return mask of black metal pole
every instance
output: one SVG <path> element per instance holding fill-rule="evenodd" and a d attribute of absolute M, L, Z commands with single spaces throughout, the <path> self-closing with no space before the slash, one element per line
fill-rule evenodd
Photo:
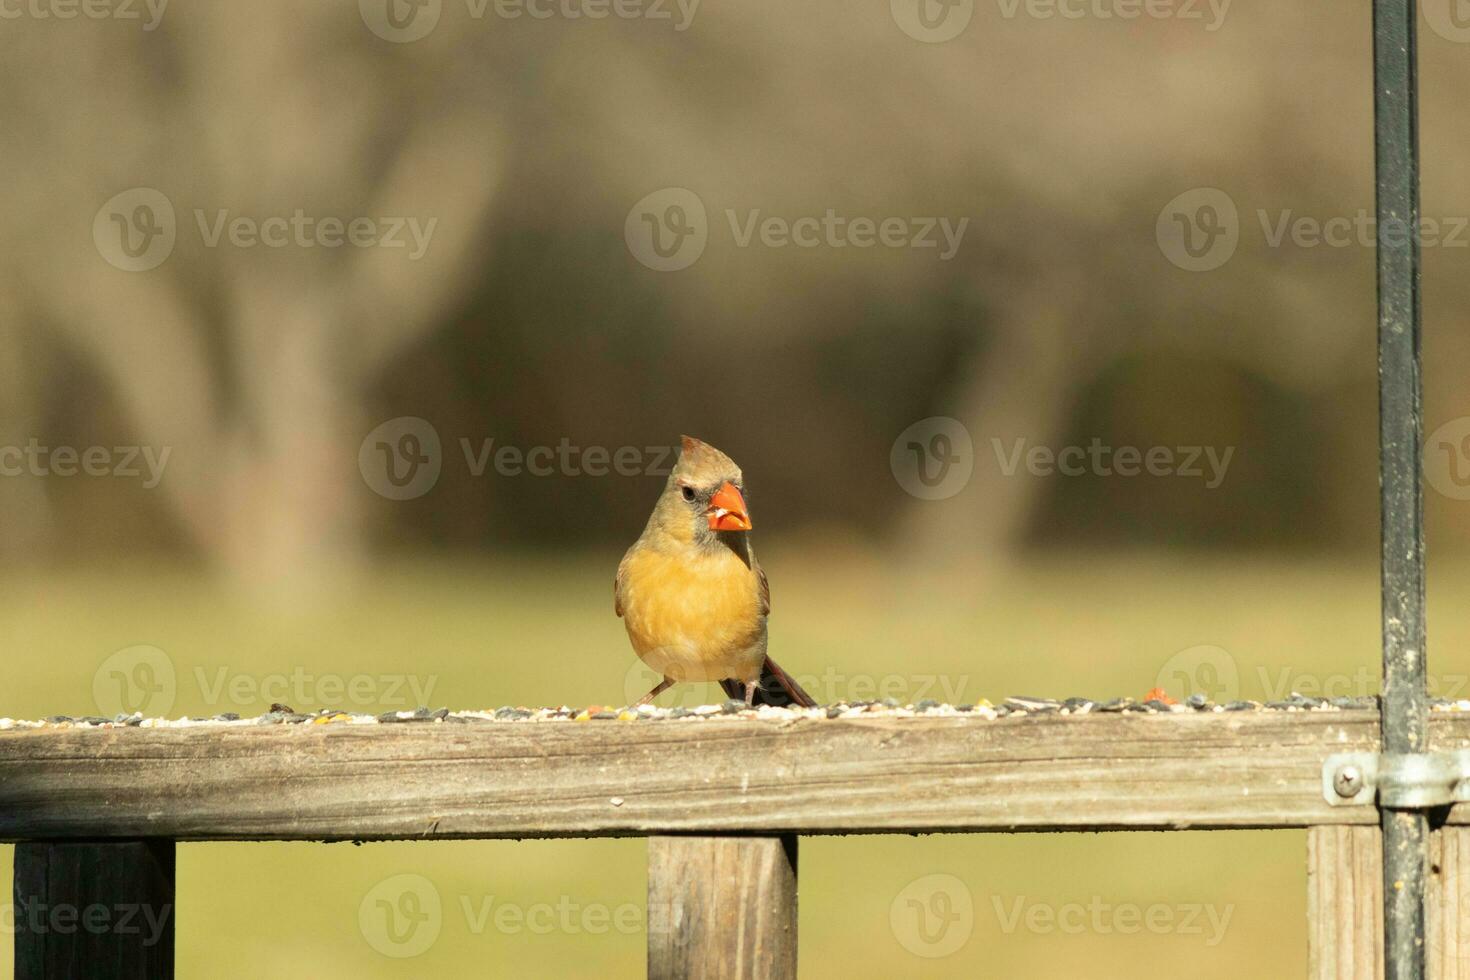
<path fill-rule="evenodd" d="M 1421 428 L 1419 196 L 1415 7 L 1413 0 L 1374 0 L 1374 79 L 1380 425 L 1382 641 L 1383 649 L 1382 741 L 1385 754 L 1427 751 L 1426 639 L 1421 475 Z M 1421 980 L 1424 976 L 1424 902 L 1428 832 L 1425 812 L 1384 809 L 1381 815 L 1384 848 L 1385 980 Z"/>

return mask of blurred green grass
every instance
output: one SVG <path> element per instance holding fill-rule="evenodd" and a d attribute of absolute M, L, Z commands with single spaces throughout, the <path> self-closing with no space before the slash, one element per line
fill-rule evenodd
<path fill-rule="evenodd" d="M 1324 563 L 1141 556 L 1040 561 L 1004 574 L 906 569 L 860 556 L 772 551 L 765 559 L 773 584 L 772 653 L 832 698 L 867 684 L 902 695 L 1000 699 L 1008 694 L 1138 696 L 1161 679 L 1175 653 L 1205 644 L 1221 650 L 1243 697 L 1263 697 L 1273 687 L 1347 683 L 1346 693 L 1376 693 L 1378 601 L 1375 561 Z M 293 610 L 254 604 L 185 569 L 152 567 L 53 573 L 4 581 L 0 632 L 9 664 L 0 717 L 93 713 L 93 675 L 110 653 L 137 643 L 166 651 L 179 679 L 172 715 L 264 711 L 266 702 L 207 697 L 221 674 L 258 682 L 273 675 L 412 676 L 430 689 L 431 706 L 621 703 L 633 660 L 611 606 L 611 563 L 527 557 L 491 565 L 385 561 L 353 588 L 304 600 Z M 1300 832 L 814 838 L 802 840 L 801 963 L 803 976 L 1136 976 L 1151 963 L 1180 965 L 1199 978 L 1302 975 L 1305 968 L 1304 838 Z M 636 977 L 643 973 L 644 841 L 601 841 L 183 845 L 179 854 L 179 976 L 246 977 L 279 970 L 401 978 L 441 970 L 496 976 Z M 379 881 L 404 872 L 427 877 L 444 905 L 441 935 L 426 952 L 409 960 L 386 957 L 366 942 L 358 923 L 359 904 Z M 955 875 L 973 904 L 973 930 L 954 953 L 936 960 L 915 955 L 904 888 L 933 873 Z M 1442 689 L 1463 684 L 1470 612 L 1452 599 L 1470 582 L 1470 568 L 1453 565 L 1432 568 L 1430 663 Z M 1167 907 L 1175 925 L 1161 929 L 1134 924 L 1119 908 Z M 615 917 L 625 905 L 635 928 L 584 929 L 582 912 Z M 524 924 L 497 928 L 494 911 L 505 903 L 531 916 Z M 1230 917 L 1216 945 L 1207 911 Z M 12 970 L 9 942 L 0 943 L 0 974 Z M 0 872 L 9 875 L 13 849 L 0 848 Z M 1193 928 L 1179 929 L 1192 906 L 1203 909 Z"/>

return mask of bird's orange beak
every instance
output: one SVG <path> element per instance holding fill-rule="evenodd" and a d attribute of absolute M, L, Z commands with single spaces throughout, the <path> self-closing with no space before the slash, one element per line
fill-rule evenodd
<path fill-rule="evenodd" d="M 742 494 L 731 482 L 725 481 L 711 498 L 710 506 L 706 513 L 710 529 L 716 531 L 750 531 L 752 526 Z"/>

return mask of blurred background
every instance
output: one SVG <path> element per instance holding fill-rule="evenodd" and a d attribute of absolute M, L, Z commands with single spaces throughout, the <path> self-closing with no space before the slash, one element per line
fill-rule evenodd
<path fill-rule="evenodd" d="M 0 8 L 0 146 L 8 163 L 0 200 L 0 637 L 8 656 L 0 717 L 258 714 L 278 700 L 301 710 L 627 703 L 651 686 L 612 613 L 611 575 L 657 497 L 681 432 L 708 439 L 744 467 L 773 594 L 772 653 L 821 698 L 973 701 L 1018 695 L 1277 697 L 1376 694 L 1378 649 L 1375 319 L 1369 2 L 1276 5 L 1118 0 L 876 0 L 867 4 L 630 0 L 338 0 L 322 4 L 29 0 Z M 1198 977 L 1299 976 L 1305 968 L 1304 839 L 1286 833 L 817 839 L 802 842 L 802 974 L 812 976 L 1136 975 L 1141 962 L 1184 962 Z M 183 846 L 180 851 L 180 975 L 239 978 L 278 968 L 392 977 L 452 969 L 496 976 L 639 977 L 644 966 L 642 841 Z M 1442 696 L 1468 696 L 1470 407 L 1460 384 L 1470 368 L 1470 205 L 1469 32 L 1447 0 L 1423 0 L 1420 32 L 1431 683 Z M 444 908 L 435 940 L 409 957 L 360 922 L 360 905 L 404 873 L 425 878 Z M 547 930 L 497 925 L 493 905 L 631 911 L 621 929 L 558 913 Z M 914 895 L 934 909 L 941 892 L 959 917 L 932 935 L 904 917 Z M 1169 926 L 1128 929 L 1130 912 L 1167 907 Z M 700 703 L 718 695 L 695 686 L 659 703 Z"/>

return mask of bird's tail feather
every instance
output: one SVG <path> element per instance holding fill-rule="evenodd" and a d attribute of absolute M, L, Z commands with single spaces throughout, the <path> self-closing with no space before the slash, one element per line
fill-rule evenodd
<path fill-rule="evenodd" d="M 815 707 L 817 702 L 768 656 L 764 661 L 754 700 L 755 705 Z M 743 700 L 745 695 L 744 686 L 740 681 L 727 679 L 720 682 L 723 689 L 732 699 Z"/>

